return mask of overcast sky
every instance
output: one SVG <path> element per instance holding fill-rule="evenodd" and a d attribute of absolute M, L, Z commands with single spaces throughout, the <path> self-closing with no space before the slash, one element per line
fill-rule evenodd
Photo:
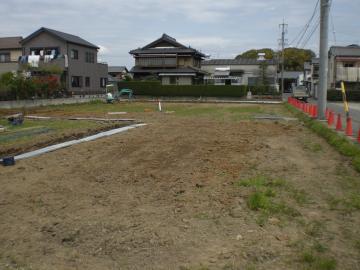
<path fill-rule="evenodd" d="M 280 36 L 279 24 L 284 20 L 289 25 L 288 29 L 287 38 L 290 44 L 294 40 L 311 16 L 317 0 L 220 0 L 216 1 L 206 0 L 65 0 L 58 1 L 45 0 L 0 0 L 0 36 L 13 36 L 20 35 L 25 37 L 42 26 L 77 35 L 101 47 L 100 59 L 112 65 L 125 65 L 130 69 L 134 62 L 128 51 L 143 46 L 166 33 L 185 45 L 189 45 L 209 55 L 213 58 L 232 58 L 247 49 L 269 47 L 277 50 Z M 334 29 L 336 33 L 337 45 L 360 43 L 360 0 L 333 0 L 331 15 L 330 43 L 334 44 Z M 317 52 L 319 35 L 317 30 L 306 46 Z M 313 28 L 313 23 L 308 30 L 309 34 Z"/>

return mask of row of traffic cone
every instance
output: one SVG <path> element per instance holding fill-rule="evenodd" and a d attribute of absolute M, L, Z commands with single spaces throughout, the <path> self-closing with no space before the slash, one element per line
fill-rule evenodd
<path fill-rule="evenodd" d="M 318 109 L 317 105 L 310 104 L 292 97 L 289 97 L 288 99 L 288 103 L 301 110 L 308 115 L 313 118 L 316 118 L 318 113 Z"/>
<path fill-rule="evenodd" d="M 315 105 L 304 102 L 292 97 L 288 97 L 288 103 L 293 106 L 297 108 L 307 114 L 311 117 L 313 118 L 317 118 L 318 112 L 318 107 Z M 329 128 L 333 126 L 335 122 L 335 113 L 329 109 L 327 107 L 326 112 L 326 117 Z M 346 136 L 353 137 L 352 119 L 351 117 L 347 117 L 346 121 L 346 125 L 345 132 Z M 335 127 L 337 131 L 343 131 L 341 114 L 337 115 L 336 127 Z M 360 143 L 360 127 L 359 129 L 357 138 L 357 142 Z"/>
<path fill-rule="evenodd" d="M 353 133 L 352 120 L 352 119 L 349 115 L 346 119 L 345 135 L 351 137 L 354 135 Z M 326 109 L 326 115 L 329 127 L 331 127 L 334 123 L 335 113 L 330 110 Z M 343 131 L 342 123 L 342 119 L 341 114 L 338 114 L 337 117 L 336 125 L 335 129 L 338 131 Z M 357 142 L 360 143 L 360 127 L 359 129 L 357 138 Z"/>
<path fill-rule="evenodd" d="M 335 121 L 335 113 L 332 111 L 328 109 L 326 109 L 326 115 L 328 126 L 331 127 L 334 125 Z M 351 117 L 347 117 L 346 121 L 346 125 L 345 132 L 346 136 L 353 136 L 352 119 Z M 341 114 L 338 114 L 337 116 L 336 127 L 335 127 L 337 131 L 341 131 L 343 130 L 342 125 L 342 119 Z M 357 139 L 360 140 L 360 137 Z M 359 131 L 360 133 L 360 130 Z"/>

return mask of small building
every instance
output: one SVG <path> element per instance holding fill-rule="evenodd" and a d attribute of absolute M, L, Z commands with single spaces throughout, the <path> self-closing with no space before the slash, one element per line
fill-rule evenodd
<path fill-rule="evenodd" d="M 319 77 L 319 58 L 312 58 L 311 61 L 307 62 L 304 63 L 304 80 L 303 84 L 306 86 L 309 91 L 311 96 L 317 98 L 318 91 Z"/>
<path fill-rule="evenodd" d="M 343 46 L 334 46 L 330 48 L 329 53 L 329 88 L 340 88 L 340 82 L 343 81 L 348 89 L 359 89 L 358 85 L 360 81 L 360 45 L 355 45 Z"/>
<path fill-rule="evenodd" d="M 165 34 L 163 34 L 160 38 L 141 48 L 130 51 L 130 54 L 135 58 L 135 65 L 130 72 L 132 73 L 135 80 L 161 80 L 164 85 L 174 84 L 175 85 L 190 85 L 200 83 L 202 83 L 205 72 L 201 70 L 201 63 L 205 56 L 204 54 L 195 49 L 186 46 L 178 42 L 173 38 Z"/>
<path fill-rule="evenodd" d="M 120 81 L 125 80 L 129 73 L 128 68 L 127 70 L 126 66 L 109 66 L 108 69 L 108 75 L 115 81 Z"/>
<path fill-rule="evenodd" d="M 304 77 L 303 79 L 304 73 L 303 71 L 284 71 L 284 91 L 285 93 L 289 93 L 292 92 L 292 87 L 295 86 L 299 85 L 303 85 Z M 281 74 L 280 72 L 278 76 L 278 82 L 280 86 L 281 84 L 281 79 L 282 81 Z"/>
<path fill-rule="evenodd" d="M 99 47 L 77 36 L 43 27 L 21 40 L 22 50 L 22 56 L 20 60 L 20 65 L 26 64 L 33 67 L 33 73 L 36 74 L 36 68 L 46 67 L 59 69 L 61 73 L 61 83 L 66 90 L 75 94 L 99 94 L 105 92 L 108 75 L 108 67 L 106 63 L 99 63 L 97 58 Z"/>
<path fill-rule="evenodd" d="M 258 59 L 249 58 L 229 59 L 215 59 L 207 60 L 202 62 L 202 70 L 210 74 L 204 77 L 205 83 L 219 85 L 245 85 L 254 86 L 258 84 L 264 74 L 261 73 L 265 72 L 266 77 L 268 85 L 276 86 L 277 65 L 275 60 L 265 60 L 261 54 Z"/>
<path fill-rule="evenodd" d="M 18 69 L 18 60 L 19 58 L 22 54 L 22 49 L 21 45 L 22 37 L 18 36 L 16 37 L 6 37 L 0 38 L 0 74 L 8 72 L 17 71 Z"/>

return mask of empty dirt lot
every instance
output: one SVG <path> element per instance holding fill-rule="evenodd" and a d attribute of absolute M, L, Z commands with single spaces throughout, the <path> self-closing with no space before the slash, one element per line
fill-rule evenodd
<path fill-rule="evenodd" d="M 19 162 L 13 167 L 0 167 L 0 269 L 64 269 L 173 269 L 186 270 L 229 269 L 249 270 L 260 269 L 317 269 L 321 270 L 342 269 L 360 269 L 360 175 L 353 170 L 349 161 L 334 150 L 324 141 L 309 131 L 298 121 L 253 120 L 256 115 L 274 115 L 291 116 L 282 105 L 163 105 L 170 113 L 151 112 L 151 104 L 119 105 L 108 107 L 115 111 L 130 111 L 126 117 L 140 119 L 149 125 L 104 139 L 75 146 Z M 32 113 L 51 115 L 65 114 L 75 106 L 64 109 L 40 110 Z M 77 109 L 71 115 L 103 116 L 105 112 L 100 109 L 88 114 Z"/>

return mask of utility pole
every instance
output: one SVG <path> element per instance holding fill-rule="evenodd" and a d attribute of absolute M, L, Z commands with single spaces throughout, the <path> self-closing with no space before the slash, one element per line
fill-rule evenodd
<path fill-rule="evenodd" d="M 286 39 L 285 39 L 287 24 L 286 25 L 284 20 L 283 19 L 283 23 L 279 25 L 281 28 L 281 41 L 280 39 L 281 45 L 281 51 L 282 49 L 281 58 L 281 87 L 282 95 L 284 92 L 284 71 L 285 57 L 284 53 L 285 51 L 285 47 Z"/>
<path fill-rule="evenodd" d="M 329 26 L 330 0 L 321 0 L 320 11 L 320 68 L 319 72 L 320 72 L 319 82 L 318 105 L 318 120 L 325 120 L 325 113 L 327 105 L 327 99 L 328 77 L 328 42 Z"/>

